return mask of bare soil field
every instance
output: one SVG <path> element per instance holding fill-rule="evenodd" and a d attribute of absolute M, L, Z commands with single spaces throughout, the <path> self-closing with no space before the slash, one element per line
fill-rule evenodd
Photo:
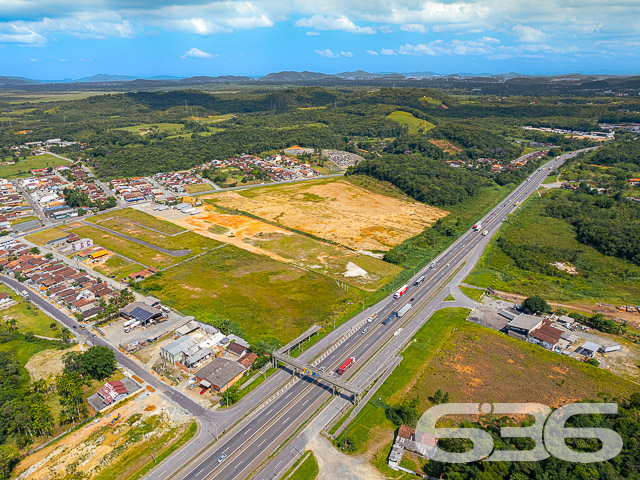
<path fill-rule="evenodd" d="M 206 206 L 204 212 L 174 220 L 176 224 L 189 229 L 194 232 L 257 254 L 266 255 L 276 260 L 292 264 L 345 281 L 350 284 L 371 291 L 376 290 L 399 272 L 400 268 L 375 258 L 359 254 L 346 248 L 337 246 L 304 236 L 243 215 L 233 215 L 217 212 L 214 207 Z"/>
<path fill-rule="evenodd" d="M 429 140 L 429 142 L 438 147 L 444 151 L 448 153 L 453 154 L 457 153 L 463 150 L 462 148 L 458 147 L 457 147 L 450 142 L 446 140 Z"/>
<path fill-rule="evenodd" d="M 448 212 L 420 203 L 384 196 L 354 185 L 342 179 L 333 179 L 253 189 L 244 191 L 215 193 L 204 197 L 218 205 L 243 211 L 321 237 L 358 250 L 387 250 L 418 234 L 440 218 L 446 216 Z"/>
<path fill-rule="evenodd" d="M 165 445 L 167 441 L 178 437 L 190 422 L 186 413 L 171 404 L 157 394 L 143 390 L 140 394 L 109 413 L 69 434 L 61 439 L 23 459 L 13 472 L 18 480 L 46 480 L 60 478 L 107 479 L 126 479 L 138 468 L 150 460 L 145 451 L 155 445 L 160 452 L 160 444 Z M 111 420 L 120 413 L 120 418 L 114 425 L 110 425 Z"/>
<path fill-rule="evenodd" d="M 26 364 L 25 366 L 32 380 L 46 379 L 51 376 L 55 376 L 63 371 L 64 366 L 62 362 L 62 357 L 65 353 L 73 351 L 80 351 L 87 348 L 80 345 L 76 345 L 68 350 L 60 350 L 50 349 L 39 352 L 32 356 Z"/>

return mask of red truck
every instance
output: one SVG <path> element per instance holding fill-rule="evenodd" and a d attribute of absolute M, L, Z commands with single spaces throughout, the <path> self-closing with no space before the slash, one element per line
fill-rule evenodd
<path fill-rule="evenodd" d="M 346 360 L 339 366 L 337 372 L 341 375 L 349 368 L 352 366 L 355 361 L 355 357 L 351 357 Z"/>
<path fill-rule="evenodd" d="M 394 293 L 393 298 L 395 298 L 396 299 L 401 297 L 408 289 L 409 288 L 408 284 L 402 287 Z"/>

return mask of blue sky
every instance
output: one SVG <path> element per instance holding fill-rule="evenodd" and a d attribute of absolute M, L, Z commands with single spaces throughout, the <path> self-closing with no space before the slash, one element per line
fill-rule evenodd
<path fill-rule="evenodd" d="M 43 79 L 77 78 L 102 73 L 139 76 L 170 75 L 180 76 L 229 74 L 257 76 L 280 70 L 307 70 L 331 73 L 361 69 L 374 72 L 503 73 L 512 71 L 526 74 L 591 73 L 640 74 L 640 3 L 636 0 L 540 0 L 536 2 L 517 0 L 417 0 L 395 1 L 369 0 L 245 0 L 241 1 L 181 0 L 95 0 L 86 3 L 75 0 L 0 0 L 0 74 Z"/>

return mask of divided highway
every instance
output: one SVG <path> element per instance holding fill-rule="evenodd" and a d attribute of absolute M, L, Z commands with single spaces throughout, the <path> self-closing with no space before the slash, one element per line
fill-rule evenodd
<path fill-rule="evenodd" d="M 333 371 L 348 357 L 353 356 L 356 360 L 355 364 L 341 376 L 343 381 L 355 375 L 364 364 L 373 359 L 382 365 L 388 358 L 374 358 L 380 348 L 395 336 L 401 335 L 399 328 L 408 323 L 424 308 L 430 304 L 436 295 L 450 280 L 453 274 L 468 262 L 476 263 L 481 254 L 480 245 L 486 246 L 491 235 L 495 233 L 509 213 L 513 211 L 536 190 L 551 169 L 555 168 L 579 152 L 574 152 L 548 162 L 543 168 L 535 172 L 491 212 L 478 223 L 479 230 L 469 230 L 436 259 L 432 268 L 428 267 L 417 273 L 408 285 L 408 291 L 396 300 L 392 295 L 381 301 L 371 311 L 378 311 L 375 321 L 364 325 L 367 329 L 355 333 L 319 362 L 315 367 Z M 304 377 L 297 381 L 265 407 L 251 414 L 219 440 L 185 465 L 172 464 L 170 457 L 165 468 L 156 469 L 153 478 L 172 478 L 184 480 L 226 479 L 231 480 L 247 478 L 297 430 L 303 423 L 317 412 L 332 396 L 331 388 L 312 377 Z M 409 302 L 413 307 L 401 318 L 391 315 Z M 424 275 L 426 280 L 415 286 L 415 280 Z M 368 378 L 362 384 L 369 384 L 376 378 Z M 382 325 L 382 321 L 390 317 L 388 325 Z M 486 230 L 487 236 L 481 234 Z"/>

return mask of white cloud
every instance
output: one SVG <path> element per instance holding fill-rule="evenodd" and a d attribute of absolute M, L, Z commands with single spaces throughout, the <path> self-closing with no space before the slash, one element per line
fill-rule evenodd
<path fill-rule="evenodd" d="M 366 50 L 366 53 L 369 55 L 375 56 L 379 55 L 377 51 L 371 50 Z"/>
<path fill-rule="evenodd" d="M 59 61 L 59 62 L 63 62 L 63 63 L 68 61 L 68 60 L 64 58 L 60 58 Z"/>
<path fill-rule="evenodd" d="M 35 58 L 31 57 L 33 58 L 29 58 L 29 62 L 38 62 L 39 60 Z"/>
<path fill-rule="evenodd" d="M 194 47 L 185 52 L 185 53 L 180 57 L 184 59 L 191 58 L 212 58 L 214 55 L 211 54 Z"/>
<path fill-rule="evenodd" d="M 301 18 L 295 22 L 295 27 L 301 27 L 312 28 L 318 30 L 337 30 L 351 33 L 370 34 L 376 33 L 375 29 L 369 26 L 363 27 L 356 25 L 347 17 L 343 15 L 335 17 L 316 14 L 309 18 Z"/>
<path fill-rule="evenodd" d="M 389 56 L 393 56 L 398 54 L 392 49 L 384 48 L 383 48 L 380 52 L 381 55 Z"/>
<path fill-rule="evenodd" d="M 316 31 L 315 31 L 309 30 L 311 31 L 307 31 L 306 34 L 308 36 L 316 36 L 321 35 Z"/>
<path fill-rule="evenodd" d="M 350 58 L 354 56 L 353 55 L 352 52 L 348 51 L 333 52 L 332 50 L 327 48 L 328 49 L 318 49 L 314 50 L 314 52 L 323 57 L 328 58 L 335 58 L 346 57 Z"/>
<path fill-rule="evenodd" d="M 405 24 L 400 27 L 402 31 L 411 32 L 416 32 L 421 33 L 423 34 L 427 32 L 427 28 L 424 25 L 420 24 Z"/>
<path fill-rule="evenodd" d="M 383 25 L 379 27 L 379 31 L 382 33 L 388 34 L 393 32 L 393 30 L 390 26 L 386 25 Z"/>
<path fill-rule="evenodd" d="M 513 27 L 512 31 L 519 35 L 519 41 L 525 43 L 540 43 L 544 39 L 546 35 L 541 31 L 535 28 L 519 24 Z"/>
<path fill-rule="evenodd" d="M 46 43 L 46 38 L 25 25 L 16 24 L 15 22 L 10 24 L 0 24 L 0 43 L 7 43 L 34 46 L 39 46 Z"/>

